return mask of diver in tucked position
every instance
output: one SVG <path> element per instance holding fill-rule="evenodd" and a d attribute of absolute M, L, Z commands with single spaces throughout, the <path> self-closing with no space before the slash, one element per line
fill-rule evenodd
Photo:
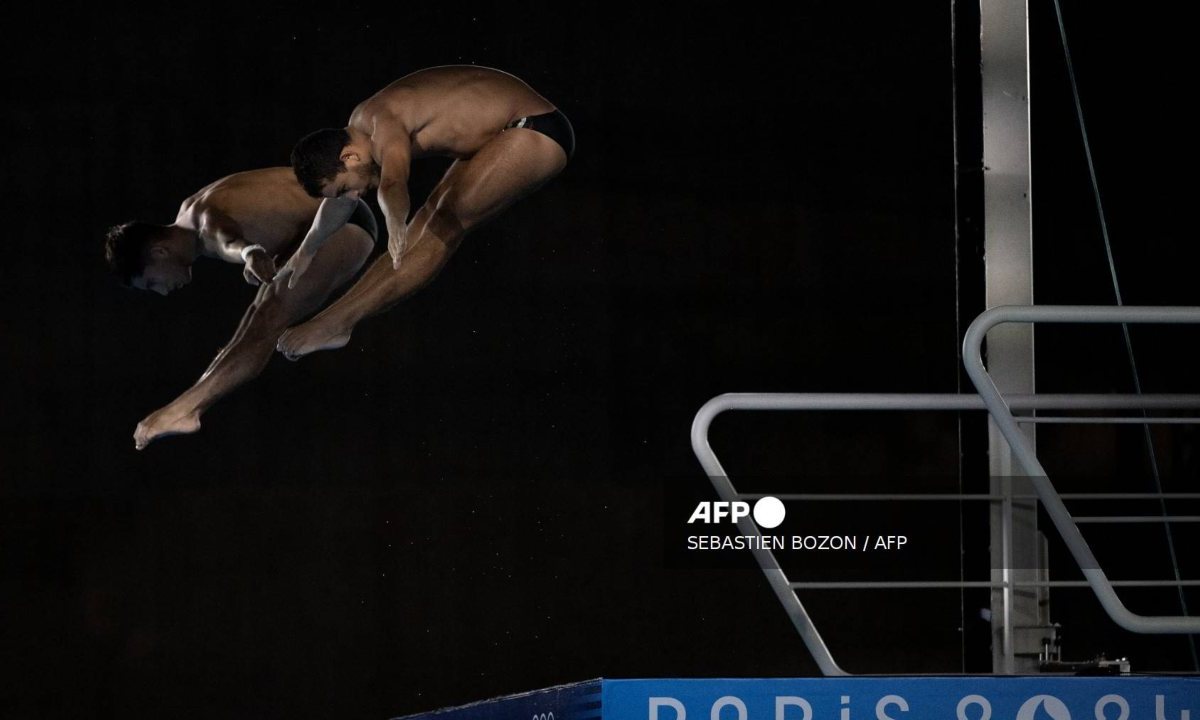
<path fill-rule="evenodd" d="M 367 204 L 356 200 L 349 209 L 347 220 L 320 239 L 321 249 L 300 281 L 289 284 L 276 274 L 275 257 L 285 256 L 306 237 L 321 204 L 297 184 L 291 168 L 281 167 L 237 173 L 210 184 L 183 202 L 174 223 L 165 226 L 133 221 L 110 229 L 104 243 L 107 263 L 125 284 L 165 295 L 191 282 L 191 265 L 200 255 L 243 264 L 246 281 L 261 287 L 229 343 L 220 351 L 199 380 L 179 397 L 139 422 L 134 433 L 135 448 L 141 449 L 158 437 L 198 431 L 202 413 L 224 395 L 260 374 L 285 329 L 320 308 L 332 292 L 349 281 L 366 262 L 378 234 L 375 219 Z"/>
<path fill-rule="evenodd" d="M 292 284 L 307 276 L 309 262 L 315 264 L 319 247 L 353 212 L 362 194 L 375 187 L 386 218 L 389 257 L 380 257 L 345 295 L 312 319 L 283 333 L 277 347 L 291 360 L 314 351 L 344 347 L 358 322 L 393 305 L 434 278 L 467 233 L 562 171 L 574 151 L 574 133 L 564 114 L 518 78 L 497 70 L 473 66 L 447 66 L 421 70 L 397 80 L 354 108 L 346 128 L 320 130 L 302 139 L 291 154 L 296 177 L 310 195 L 324 198 L 309 235 L 282 271 Z M 408 220 L 410 206 L 407 186 L 411 159 L 436 155 L 456 158 L 422 207 Z"/>

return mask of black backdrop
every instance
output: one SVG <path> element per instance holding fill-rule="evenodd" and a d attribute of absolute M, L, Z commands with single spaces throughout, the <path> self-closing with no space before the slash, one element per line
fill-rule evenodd
<path fill-rule="evenodd" d="M 513 5 L 477 13 L 448 7 L 278 5 L 139 10 L 54 5 L 9 28 L 6 198 L 12 203 L 2 285 L 6 301 L 0 601 L 4 716 L 383 717 L 593 676 L 811 675 L 816 670 L 759 574 L 667 568 L 661 556 L 664 481 L 705 483 L 687 444 L 691 415 L 711 395 L 732 390 L 954 391 L 957 386 L 956 261 L 950 3 L 792 4 L 783 16 L 749 4 L 674 9 Z M 580 147 L 565 174 L 470 237 L 436 282 L 400 307 L 359 327 L 348 349 L 270 365 L 262 377 L 210 410 L 201 433 L 132 451 L 134 423 L 190 384 L 229 335 L 253 293 L 234 268 L 200 261 L 194 284 L 166 299 L 117 288 L 105 274 L 98 248 L 105 226 L 133 218 L 169 223 L 181 199 L 228 172 L 280 164 L 305 131 L 343 123 L 355 104 L 396 77 L 422 67 L 457 62 L 499 67 L 522 77 L 572 118 Z M 1129 303 L 1197 303 L 1187 189 L 1171 175 L 1188 157 L 1175 89 L 1185 75 L 1181 30 L 1090 8 L 1072 27 Z M 900 473 L 920 478 L 914 490 L 957 489 L 958 447 L 953 417 L 867 418 L 859 429 L 843 418 L 777 418 L 719 422 L 713 439 L 731 471 L 858 476 L 862 489 L 887 489 Z M 1049 9 L 1036 5 L 1034 98 L 1049 98 L 1035 125 L 1035 224 L 1040 302 L 1111 302 Z M 872 672 L 986 671 L 988 648 L 972 599 L 949 593 L 885 598 L 860 594 L 815 595 L 810 606 L 844 667 Z M 1064 334 L 1045 339 L 1043 390 L 1125 390 L 1116 335 Z M 1046 440 L 1049 451 L 1083 448 L 1092 476 L 1143 472 L 1137 441 L 1073 431 Z M 1147 390 L 1196 390 L 1185 344 L 1141 334 Z M 1143 648 L 1141 669 L 1187 666 L 1182 641 L 1088 632 L 1073 654 Z M 1162 435 L 1179 488 L 1195 481 L 1194 435 Z M 446 163 L 420 162 L 413 195 L 426 193 Z M 1096 371 L 1063 370 L 1082 347 Z M 928 568 L 927 580 L 957 577 L 954 562 Z M 960 283 L 977 283 L 968 245 Z"/>

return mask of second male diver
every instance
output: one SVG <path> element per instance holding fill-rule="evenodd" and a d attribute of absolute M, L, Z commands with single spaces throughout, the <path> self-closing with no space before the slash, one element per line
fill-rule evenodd
<path fill-rule="evenodd" d="M 231 390 L 257 376 L 266 365 L 282 332 L 321 307 L 333 292 L 355 276 L 372 251 L 378 230 L 371 209 L 359 200 L 351 207 L 347 222 L 320 239 L 321 247 L 304 276 L 290 285 L 276 274 L 275 257 L 285 257 L 304 240 L 312 225 L 321 201 L 305 193 L 290 168 L 280 167 L 237 173 L 212 183 L 184 201 L 172 225 L 132 222 L 109 229 L 104 249 L 111 268 L 125 284 L 165 295 L 191 282 L 191 264 L 200 256 L 244 264 L 246 280 L 261 287 L 229 343 L 221 349 L 204 373 L 188 390 L 138 423 L 133 437 L 138 450 L 160 437 L 198 431 L 202 413 Z"/>

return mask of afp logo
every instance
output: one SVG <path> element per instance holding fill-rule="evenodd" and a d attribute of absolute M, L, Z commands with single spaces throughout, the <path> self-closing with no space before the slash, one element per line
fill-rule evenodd
<path fill-rule="evenodd" d="M 708 524 L 718 524 L 726 521 L 736 523 L 741 519 L 753 515 L 754 523 L 763 528 L 770 529 L 778 527 L 784 520 L 786 513 L 784 505 L 778 498 L 767 496 L 756 501 L 752 510 L 748 502 L 740 501 L 707 501 L 699 503 L 688 520 L 689 524 L 701 523 Z"/>

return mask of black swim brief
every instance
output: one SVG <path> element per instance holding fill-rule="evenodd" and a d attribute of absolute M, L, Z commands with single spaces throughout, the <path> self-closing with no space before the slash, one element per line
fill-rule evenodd
<path fill-rule="evenodd" d="M 370 207 L 360 198 L 354 212 L 347 221 L 347 224 L 355 225 L 360 227 L 370 234 L 373 240 L 378 240 L 378 226 L 374 215 Z"/>
<path fill-rule="evenodd" d="M 508 124 L 505 129 L 518 128 L 532 129 L 549 137 L 558 143 L 568 155 L 568 159 L 572 158 L 575 147 L 575 139 L 572 126 L 568 119 L 561 111 L 557 110 L 544 114 L 519 118 Z"/>

